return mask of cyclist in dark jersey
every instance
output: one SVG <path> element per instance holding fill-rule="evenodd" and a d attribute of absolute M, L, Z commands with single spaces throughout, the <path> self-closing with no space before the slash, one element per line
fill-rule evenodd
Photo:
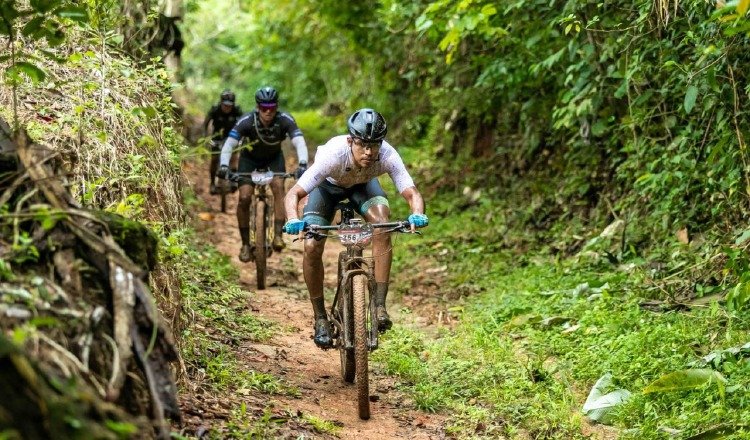
<path fill-rule="evenodd" d="M 299 164 L 296 174 L 298 179 L 307 168 L 308 152 L 302 132 L 291 115 L 285 112 L 278 111 L 278 93 L 272 86 L 258 89 L 255 96 L 257 108 L 241 118 L 230 132 L 222 148 L 218 177 L 226 176 L 232 151 L 239 145 L 240 140 L 245 139 L 239 158 L 239 173 L 248 173 L 260 168 L 282 173 L 286 172 L 285 161 L 280 144 L 285 138 L 289 137 L 296 150 Z M 253 193 L 250 181 L 241 180 L 237 216 L 240 235 L 242 242 L 239 259 L 244 262 L 250 261 L 253 257 L 254 244 L 250 237 L 250 209 Z M 285 216 L 283 200 L 284 193 L 283 179 L 277 177 L 272 181 L 271 186 L 274 198 L 274 235 L 272 245 L 275 251 L 281 251 L 284 247 L 282 232 Z"/>
<path fill-rule="evenodd" d="M 242 114 L 241 108 L 235 104 L 235 94 L 226 88 L 221 94 L 219 103 L 211 107 L 207 114 L 203 124 L 203 132 L 204 138 L 208 136 L 208 128 L 211 124 L 211 138 L 210 142 L 211 150 L 211 159 L 209 169 L 210 194 L 217 194 L 215 179 L 219 163 L 219 156 L 222 144 Z"/>

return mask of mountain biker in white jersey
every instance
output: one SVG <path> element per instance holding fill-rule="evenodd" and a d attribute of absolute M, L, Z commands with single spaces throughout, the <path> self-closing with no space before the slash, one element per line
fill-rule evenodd
<path fill-rule="evenodd" d="M 241 150 L 239 161 L 239 173 L 249 173 L 261 167 L 277 173 L 286 173 L 285 162 L 280 143 L 288 136 L 296 150 L 299 164 L 295 175 L 298 179 L 307 169 L 308 152 L 305 140 L 293 117 L 288 113 L 278 111 L 278 93 L 274 87 L 261 87 L 255 94 L 257 108 L 241 118 L 230 132 L 222 148 L 219 170 L 217 176 L 224 178 L 227 174 L 232 151 L 238 146 L 241 139 L 247 140 L 247 146 Z M 252 203 L 253 191 L 251 180 L 242 179 L 239 183 L 239 197 L 237 209 L 238 226 L 242 243 L 239 258 L 242 262 L 248 262 L 253 258 L 255 245 L 250 236 L 250 207 Z M 276 176 L 271 183 L 271 188 L 274 198 L 274 236 L 272 244 L 274 250 L 281 251 L 284 247 L 281 230 L 284 224 L 283 179 Z"/>
<path fill-rule="evenodd" d="M 399 192 L 407 200 L 412 213 L 408 218 L 413 228 L 427 226 L 428 219 L 424 212 L 423 198 L 415 186 L 398 153 L 384 138 L 387 132 L 386 122 L 378 112 L 366 107 L 353 113 L 347 122 L 349 135 L 340 135 L 331 139 L 317 150 L 314 163 L 289 191 L 285 198 L 287 221 L 284 227 L 285 233 L 298 234 L 307 225 L 330 225 L 335 213 L 336 203 L 348 198 L 367 221 L 372 223 L 387 222 L 390 214 L 389 203 L 376 177 L 388 173 Z M 324 267 L 321 260 L 326 240 L 306 239 L 304 245 L 303 271 L 314 312 L 314 342 L 321 348 L 332 347 L 331 325 L 327 317 L 323 294 Z M 392 259 L 391 234 L 377 234 L 373 240 L 373 250 L 376 287 L 374 298 L 378 328 L 381 332 L 389 329 L 393 324 L 386 310 L 386 303 Z M 300 200 L 309 194 L 308 200 L 303 209 L 303 219 L 297 219 L 297 207 Z"/>

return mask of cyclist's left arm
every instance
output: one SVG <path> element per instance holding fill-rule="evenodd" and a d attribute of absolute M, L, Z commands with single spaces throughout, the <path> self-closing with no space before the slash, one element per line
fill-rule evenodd
<path fill-rule="evenodd" d="M 424 213 L 424 200 L 420 193 L 417 189 L 400 156 L 393 147 L 387 144 L 387 148 L 381 160 L 383 160 L 387 171 L 399 192 L 405 199 L 410 207 L 411 213 L 409 216 L 409 221 L 412 225 L 412 230 L 416 227 L 422 227 L 427 226 L 428 222 L 427 216 Z"/>
<path fill-rule="evenodd" d="M 301 130 L 292 116 L 285 112 L 281 112 L 280 116 L 280 120 L 287 134 L 296 150 L 299 164 L 308 164 L 308 152 L 306 143 L 303 134 Z"/>
<path fill-rule="evenodd" d="M 422 196 L 415 186 L 411 186 L 411 187 L 404 189 L 401 194 L 407 202 L 409 204 L 412 214 L 424 214 L 424 201 Z"/>

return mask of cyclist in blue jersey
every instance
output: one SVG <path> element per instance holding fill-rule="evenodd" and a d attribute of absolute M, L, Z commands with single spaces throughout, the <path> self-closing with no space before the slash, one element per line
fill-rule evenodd
<path fill-rule="evenodd" d="M 302 132 L 294 119 L 289 113 L 278 110 L 279 95 L 274 87 L 262 87 L 254 94 L 257 106 L 255 110 L 244 115 L 229 133 L 222 149 L 218 176 L 226 177 L 232 152 L 237 148 L 241 139 L 246 140 L 240 152 L 238 172 L 248 173 L 260 168 L 264 168 L 281 173 L 286 172 L 285 162 L 280 143 L 288 137 L 295 148 L 299 164 L 296 173 L 298 179 L 307 169 L 308 154 L 307 146 Z M 255 244 L 250 236 L 250 209 L 253 194 L 251 182 L 242 180 L 240 184 L 237 211 L 238 226 L 242 243 L 239 259 L 245 263 L 253 259 Z M 282 229 L 284 224 L 283 179 L 277 176 L 270 184 L 274 198 L 274 235 L 272 243 L 274 250 L 279 251 L 284 248 Z"/>

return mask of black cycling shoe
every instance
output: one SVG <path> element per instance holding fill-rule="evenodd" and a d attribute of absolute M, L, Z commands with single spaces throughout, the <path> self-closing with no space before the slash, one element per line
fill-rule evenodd
<path fill-rule="evenodd" d="M 383 306 L 377 306 L 376 311 L 376 317 L 378 325 L 379 332 L 384 332 L 388 330 L 392 327 L 392 322 L 385 307 Z"/>
<path fill-rule="evenodd" d="M 333 347 L 333 341 L 331 337 L 331 326 L 329 321 L 325 318 L 316 319 L 314 327 L 314 342 L 319 348 L 326 349 Z"/>

